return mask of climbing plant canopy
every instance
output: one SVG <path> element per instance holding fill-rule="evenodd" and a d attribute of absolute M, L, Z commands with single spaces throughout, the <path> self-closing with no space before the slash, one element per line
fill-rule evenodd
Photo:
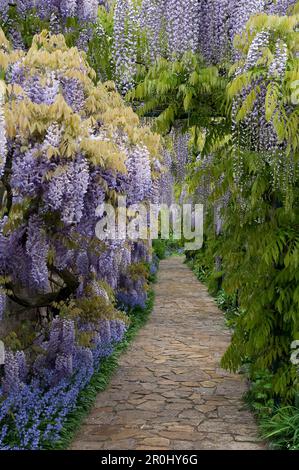
<path fill-rule="evenodd" d="M 299 337 L 299 192 L 298 177 L 299 67 L 298 42 L 299 2 L 295 0 L 26 0 L 0 1 L 0 337 L 5 356 L 0 365 L 0 449 L 41 449 L 55 447 L 65 432 L 65 423 L 80 401 L 81 394 L 125 337 L 148 305 L 149 283 L 157 271 L 157 255 L 164 254 L 162 241 L 152 245 L 150 240 L 98 239 L 95 225 L 104 219 L 103 203 L 110 203 L 119 217 L 118 197 L 126 197 L 129 204 L 200 203 L 204 205 L 204 243 L 201 250 L 186 253 L 187 260 L 216 297 L 229 307 L 232 340 L 220 363 L 226 370 L 247 372 L 253 392 L 257 386 L 257 405 L 274 415 L 277 406 L 298 406 L 298 366 L 291 360 L 292 346 Z M 127 213 L 126 222 L 132 221 L 132 213 Z"/>
<path fill-rule="evenodd" d="M 298 102 L 295 95 L 298 84 L 298 4 L 286 17 L 262 12 L 250 18 L 243 31 L 233 39 L 236 50 L 233 65 L 223 60 L 217 65 L 203 63 L 201 57 L 190 52 L 175 60 L 161 58 L 152 66 L 129 96 L 134 101 L 141 101 L 137 111 L 142 115 L 156 113 L 155 127 L 164 134 L 179 121 L 183 121 L 185 131 L 191 131 L 192 154 L 187 175 L 190 194 L 206 205 L 205 251 L 196 255 L 210 273 L 209 282 L 212 290 L 219 287 L 219 279 L 225 289 L 232 294 L 237 292 L 238 300 L 242 313 L 236 320 L 232 343 L 221 362 L 225 367 L 236 370 L 245 363 L 249 363 L 251 374 L 263 370 L 271 370 L 274 395 L 292 400 L 297 392 L 297 370 L 290 360 L 290 345 L 298 336 L 298 306 L 297 302 L 298 276 L 297 230 L 298 224 Z"/>

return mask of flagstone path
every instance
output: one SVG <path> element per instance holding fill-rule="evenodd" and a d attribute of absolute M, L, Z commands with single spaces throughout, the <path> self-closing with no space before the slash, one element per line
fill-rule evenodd
<path fill-rule="evenodd" d="M 161 262 L 158 281 L 155 287 L 155 308 L 148 323 L 141 331 L 127 352 L 121 358 L 119 368 L 106 391 L 99 394 L 94 408 L 82 425 L 70 449 L 111 449 L 175 450 L 230 449 L 237 450 L 265 449 L 265 444 L 258 442 L 256 425 L 251 413 L 245 409 L 241 398 L 247 386 L 241 376 L 228 373 L 222 370 L 219 365 L 220 359 L 230 341 L 230 334 L 224 325 L 223 313 L 219 310 L 203 285 L 198 282 L 194 275 L 184 263 L 183 257 L 172 257 Z"/>

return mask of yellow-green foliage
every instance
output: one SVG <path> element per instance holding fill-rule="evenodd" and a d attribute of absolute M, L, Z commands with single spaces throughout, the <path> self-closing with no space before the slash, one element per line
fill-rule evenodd
<path fill-rule="evenodd" d="M 196 125 L 196 128 L 206 128 L 213 117 L 217 131 L 225 121 L 224 113 L 226 79 L 220 75 L 217 67 L 207 67 L 201 58 L 194 54 L 188 52 L 179 60 L 170 61 L 162 58 L 156 61 L 144 78 L 128 96 L 130 100 L 142 103 L 138 111 L 141 116 L 150 116 L 159 110 L 153 127 L 163 134 L 167 133 L 176 120 L 180 120 L 186 129 Z"/>
<path fill-rule="evenodd" d="M 95 73 L 87 63 L 85 55 L 76 48 L 68 48 L 63 35 L 51 36 L 46 30 L 34 37 L 31 48 L 26 52 L 12 50 L 2 31 L 0 35 L 0 65 L 5 72 L 9 65 L 19 61 L 25 67 L 28 74 L 32 76 L 37 75 L 43 77 L 45 81 L 51 72 L 79 80 L 84 85 L 84 105 L 80 113 L 75 113 L 65 101 L 62 94 L 58 94 L 54 103 L 50 105 L 33 103 L 19 85 L 7 85 L 7 92 L 8 99 L 5 108 L 5 113 L 7 132 L 9 139 L 21 135 L 25 151 L 31 137 L 42 140 L 50 125 L 56 122 L 64 127 L 61 142 L 59 149 L 47 148 L 47 154 L 50 159 L 54 155 L 64 158 L 73 158 L 78 152 L 82 152 L 92 163 L 125 173 L 125 154 L 117 140 L 120 135 L 126 135 L 128 139 L 128 145 L 143 145 L 148 147 L 150 154 L 154 157 L 158 156 L 160 149 L 160 139 L 158 135 L 151 132 L 149 128 L 141 125 L 138 116 L 124 103 L 122 98 L 117 92 L 112 82 L 101 83 L 95 84 Z M 101 130 L 104 138 L 95 141 L 90 138 L 90 131 L 97 122 L 102 124 Z"/>
<path fill-rule="evenodd" d="M 96 294 L 91 286 L 87 286 L 84 297 L 66 302 L 61 302 L 53 305 L 59 312 L 60 317 L 72 320 L 74 320 L 76 325 L 80 322 L 89 324 L 93 323 L 93 330 L 86 332 L 76 331 L 77 340 L 79 345 L 86 347 L 91 346 L 91 342 L 97 332 L 101 320 L 120 320 L 126 325 L 130 324 L 128 316 L 124 313 L 116 309 L 110 299 Z M 104 284 L 107 289 L 106 283 L 98 283 L 100 287 Z M 107 291 L 112 291 L 109 287 Z"/>
<path fill-rule="evenodd" d="M 144 263 L 134 263 L 129 266 L 128 271 L 129 274 L 131 279 L 134 281 L 139 280 L 137 279 L 142 279 L 146 280 L 148 277 L 148 271 L 145 266 Z"/>

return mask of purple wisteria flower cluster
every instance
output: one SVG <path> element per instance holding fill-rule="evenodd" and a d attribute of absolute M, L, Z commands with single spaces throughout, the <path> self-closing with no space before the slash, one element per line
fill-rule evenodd
<path fill-rule="evenodd" d="M 1 209 L 0 228 L 0 319 L 17 306 L 27 310 L 32 328 L 33 343 L 24 354 L 22 347 L 6 347 L 5 369 L 0 391 L 0 448 L 33 449 L 44 448 L 57 440 L 67 415 L 75 406 L 80 392 L 100 365 L 102 358 L 110 355 L 115 345 L 122 340 L 128 325 L 128 316 L 117 308 L 117 300 L 125 310 L 138 306 L 144 308 L 147 297 L 147 271 L 141 268 L 150 258 L 147 244 L 121 240 L 101 241 L 96 236 L 96 225 L 101 217 L 96 210 L 105 202 L 114 203 L 120 195 L 127 197 L 131 203 L 150 202 L 152 195 L 153 183 L 161 171 L 153 166 L 159 159 L 160 144 L 158 136 L 141 124 L 132 110 L 126 106 L 113 83 L 95 84 L 93 71 L 88 65 L 83 54 L 75 48 L 69 49 L 62 35 L 51 35 L 45 31 L 35 37 L 28 52 L 15 51 L 3 36 L 0 51 L 5 68 L 6 92 L 1 103 L 0 124 L 1 153 L 0 178 Z M 134 277 L 130 277 L 130 269 L 135 267 Z"/>
<path fill-rule="evenodd" d="M 87 49 L 88 42 L 92 35 L 91 25 L 96 24 L 99 4 L 99 0 L 6 0 L 0 1 L 0 20 L 7 33 L 8 36 L 16 49 L 25 49 L 26 46 L 28 27 L 34 29 L 33 33 L 37 33 L 44 28 L 50 29 L 52 33 L 69 33 L 76 30 L 78 34 L 77 45 L 82 49 Z M 23 32 L 20 27 L 23 21 L 29 23 Z M 40 20 L 40 24 L 36 23 L 36 19 Z"/>
<path fill-rule="evenodd" d="M 237 35 L 241 33 L 250 17 L 264 12 L 277 15 L 286 14 L 289 8 L 294 4 L 296 0 L 150 0 L 143 0 L 140 5 L 132 0 L 116 0 L 114 12 L 113 57 L 117 86 L 121 93 L 125 94 L 134 86 L 137 69 L 137 63 L 148 64 L 153 62 L 160 57 L 173 58 L 182 56 L 186 51 L 200 52 L 209 64 L 220 64 L 239 59 L 239 53 L 234 46 L 234 41 Z M 141 48 L 137 49 L 137 43 L 143 44 Z"/>
<path fill-rule="evenodd" d="M 113 47 L 113 59 L 115 70 L 115 77 L 118 88 L 121 93 L 126 94 L 134 85 L 134 80 L 137 69 L 136 67 L 137 55 L 137 34 L 139 22 L 139 12 L 137 6 L 133 0 L 117 0 L 115 5 L 114 16 Z"/>
<path fill-rule="evenodd" d="M 13 107 L 26 107 L 29 111 L 28 120 L 39 109 L 47 114 L 49 120 L 36 142 L 15 134 L 8 141 L 8 152 L 10 156 L 9 174 L 11 193 L 8 214 L 17 205 L 24 205 L 29 198 L 35 210 L 29 217 L 14 230 L 5 233 L 5 226 L 9 225 L 9 218 L 5 217 L 0 232 L 0 244 L 1 274 L 11 277 L 11 281 L 36 292 L 47 292 L 52 289 L 48 279 L 57 276 L 67 282 L 62 271 L 70 270 L 73 276 L 84 277 L 80 283 L 81 291 L 87 287 L 93 274 L 109 283 L 112 288 L 117 288 L 122 269 L 127 269 L 120 255 L 126 249 L 130 250 L 130 246 L 112 246 L 97 241 L 95 246 L 96 209 L 106 200 L 108 191 L 127 196 L 131 204 L 150 200 L 152 185 L 152 166 L 150 152 L 143 143 L 133 145 L 122 129 L 116 128 L 114 134 L 115 143 L 111 146 L 111 139 L 100 121 L 88 129 L 89 119 L 83 121 L 87 111 L 86 104 L 92 97 L 88 95 L 92 89 L 91 81 L 85 84 L 87 71 L 79 54 L 77 69 L 74 65 L 71 51 L 69 56 L 72 63 L 72 78 L 63 73 L 65 50 L 61 54 L 61 70 L 55 61 L 55 70 L 44 69 L 41 74 L 40 67 L 32 67 L 28 74 L 26 57 L 9 65 L 7 71 L 9 86 L 22 88 L 22 93 L 16 98 L 13 93 L 7 105 L 8 112 Z M 94 162 L 102 160 L 102 154 L 118 147 L 118 154 L 110 156 L 118 160 L 111 168 Z M 40 46 L 34 45 L 28 54 L 39 51 Z M 68 123 L 58 115 L 62 112 L 67 117 Z M 68 145 L 71 158 L 67 157 L 65 150 Z M 77 135 L 77 129 L 73 129 L 74 125 L 81 129 L 81 134 Z M 100 93 L 100 89 L 94 88 L 94 93 Z M 102 93 L 107 94 L 106 89 L 102 88 Z M 53 260 L 49 265 L 49 255 Z"/>
<path fill-rule="evenodd" d="M 237 34 L 242 33 L 249 18 L 253 15 L 265 12 L 278 15 L 286 14 L 289 8 L 295 4 L 295 0 L 182 0 L 143 0 L 140 15 L 140 29 L 146 33 L 148 44 L 148 55 L 152 61 L 161 56 L 171 57 L 181 55 L 187 51 L 200 52 L 209 63 L 218 64 L 225 61 L 238 58 L 238 54 L 234 48 L 234 40 Z M 127 57 L 123 56 L 121 62 L 125 63 L 130 54 L 127 50 Z M 123 24 L 123 17 L 118 16 L 118 20 Z M 120 37 L 124 42 L 124 31 Z M 127 3 L 120 0 L 119 5 Z M 121 12 L 124 16 L 124 8 Z M 138 15 L 135 20 L 138 21 Z"/>
<path fill-rule="evenodd" d="M 265 68 L 258 74 L 234 97 L 233 106 L 233 124 L 232 128 L 234 141 L 241 151 L 236 152 L 234 173 L 236 182 L 242 184 L 243 166 L 243 158 L 242 149 L 246 155 L 248 149 L 255 152 L 259 152 L 261 156 L 260 161 L 261 167 L 269 166 L 273 181 L 273 187 L 279 188 L 286 194 L 290 185 L 294 184 L 297 169 L 292 158 L 286 157 L 286 149 L 278 135 L 274 121 L 279 115 L 279 98 L 282 94 L 282 88 L 290 57 L 286 41 L 282 33 L 278 34 L 267 29 L 255 31 L 252 25 L 249 35 L 253 35 L 248 46 L 248 42 L 243 48 L 244 53 L 239 55 L 240 65 L 236 72 L 236 79 L 241 76 L 249 76 L 255 70 Z M 286 15 L 295 2 L 290 0 L 289 1 L 261 2 L 265 12 L 271 15 Z M 243 120 L 238 123 L 238 113 L 250 95 L 254 96 L 253 104 Z M 269 116 L 269 101 L 272 92 L 277 102 Z M 293 105 L 289 105 L 284 109 L 285 117 L 293 111 Z"/>
<path fill-rule="evenodd" d="M 34 11 L 40 18 L 45 19 L 45 18 L 49 19 L 54 15 L 63 19 L 72 18 L 76 18 L 82 22 L 94 22 L 97 17 L 97 12 L 99 3 L 98 0 L 6 0 L 2 0 L 0 4 L 0 11 L 2 18 L 7 19 L 9 8 L 15 7 L 17 13 L 23 16 L 29 14 Z"/>
<path fill-rule="evenodd" d="M 138 60 L 148 64 L 162 56 L 168 57 L 181 56 L 185 51 L 197 51 L 199 36 L 198 28 L 199 24 L 199 5 L 197 0 L 144 0 L 140 5 L 132 0 L 117 0 L 114 11 L 113 56 L 117 84 L 120 91 L 125 95 L 134 85 Z M 143 44 L 143 50 L 139 52 L 140 58 L 137 52 L 138 41 Z"/>
<path fill-rule="evenodd" d="M 3 108 L 4 96 L 3 90 L 0 89 L 0 178 L 3 174 L 6 161 L 7 142 L 6 137 L 5 121 Z"/>
<path fill-rule="evenodd" d="M 89 382 L 92 376 L 99 368 L 103 359 L 111 354 L 116 344 L 122 340 L 126 331 L 126 326 L 124 322 L 118 319 L 101 321 L 98 325 L 89 325 L 94 334 L 92 347 L 83 347 L 76 344 L 74 322 L 57 318 L 52 323 L 48 341 L 41 342 L 44 351 L 35 361 L 33 371 L 29 374 L 24 353 L 6 351 L 5 372 L 2 386 L 0 390 L 0 450 L 26 449 L 35 450 L 45 448 L 59 440 L 61 431 L 68 415 L 75 407 L 80 393 Z M 85 331 L 88 325 L 84 325 Z"/>
<path fill-rule="evenodd" d="M 186 175 L 186 168 L 188 163 L 189 155 L 189 149 L 188 147 L 190 139 L 190 135 L 187 133 L 183 133 L 182 129 L 178 128 L 174 128 L 172 131 L 173 145 L 174 156 L 172 160 L 175 167 L 175 173 L 178 181 L 183 181 Z"/>

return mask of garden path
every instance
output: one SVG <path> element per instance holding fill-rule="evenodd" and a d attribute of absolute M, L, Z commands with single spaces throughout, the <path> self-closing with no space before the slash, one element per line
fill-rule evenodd
<path fill-rule="evenodd" d="M 121 356 L 119 368 L 106 391 L 99 394 L 93 410 L 84 422 L 72 444 L 71 449 L 122 449 L 184 450 L 219 449 L 264 449 L 264 444 L 258 441 L 256 424 L 251 413 L 245 409 L 241 398 L 246 388 L 246 384 L 242 376 L 228 373 L 220 368 L 219 362 L 230 341 L 230 334 L 224 325 L 223 314 L 208 293 L 206 287 L 200 284 L 192 272 L 184 263 L 183 257 L 172 257 L 161 262 L 158 281 L 155 287 L 155 307 L 149 322 L 140 332 L 125 354 Z"/>

